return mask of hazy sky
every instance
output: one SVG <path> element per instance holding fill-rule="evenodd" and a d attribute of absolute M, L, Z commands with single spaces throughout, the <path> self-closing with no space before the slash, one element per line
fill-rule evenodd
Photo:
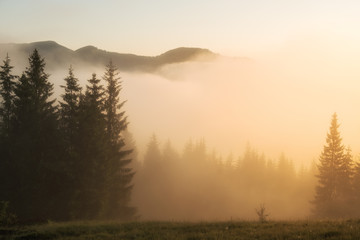
<path fill-rule="evenodd" d="M 86 45 L 92 45 L 111 51 L 128 52 L 146 55 L 156 55 L 175 47 L 186 46 L 208 48 L 216 52 L 233 56 L 242 56 L 275 48 L 300 36 L 323 35 L 339 36 L 359 42 L 360 38 L 360 13 L 360 1 L 328 0 L 303 0 L 299 1 L 279 0 L 253 0 L 249 1 L 239 0 L 183 0 L 179 1 L 163 0 L 146 1 L 142 0 L 85 0 L 0 0 L 0 42 L 29 42 L 45 40 L 53 40 L 74 50 Z"/>

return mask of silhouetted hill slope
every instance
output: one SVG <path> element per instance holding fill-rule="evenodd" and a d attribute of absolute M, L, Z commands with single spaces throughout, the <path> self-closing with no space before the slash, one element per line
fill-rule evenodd
<path fill-rule="evenodd" d="M 187 61 L 196 60 L 213 60 L 217 55 L 207 49 L 195 48 L 189 48 L 181 47 L 166 52 L 156 57 L 156 59 L 159 65 L 164 64 L 174 63 Z"/>
<path fill-rule="evenodd" d="M 27 59 L 31 52 L 36 48 L 45 59 L 49 69 L 67 68 L 71 64 L 76 67 L 87 66 L 98 66 L 102 67 L 108 63 L 110 58 L 121 71 L 129 71 L 152 72 L 165 65 L 190 61 L 210 61 L 216 58 L 218 55 L 206 49 L 194 48 L 187 48 L 183 47 L 171 50 L 160 55 L 151 57 L 152 56 L 143 56 L 105 51 L 92 46 L 87 46 L 74 51 L 63 46 L 53 41 L 44 41 L 39 42 L 20 44 L 10 43 L 4 44 L 0 44 L 0 57 L 3 58 L 7 52 L 13 61 L 14 65 L 27 66 Z"/>
<path fill-rule="evenodd" d="M 74 51 L 77 59 L 85 62 L 103 66 L 108 63 L 111 58 L 115 65 L 119 67 L 120 70 L 127 71 L 145 71 L 145 72 L 153 70 L 153 61 L 154 57 L 140 56 L 132 54 L 128 54 L 112 52 L 108 52 L 104 50 L 101 50 L 93 46 L 87 46 Z"/>

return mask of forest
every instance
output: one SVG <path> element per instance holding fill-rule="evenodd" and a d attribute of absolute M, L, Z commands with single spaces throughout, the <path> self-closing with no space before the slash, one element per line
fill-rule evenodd
<path fill-rule="evenodd" d="M 74 69 L 70 66 L 61 86 L 63 93 L 58 101 L 53 96 L 53 85 L 47 72 L 45 60 L 35 48 L 28 60 L 28 65 L 20 76 L 14 75 L 10 55 L 4 59 L 0 70 L 0 193 L 1 209 L 0 223 L 7 224 L 11 222 L 30 223 L 47 221 L 90 220 L 165 220 L 194 221 L 239 219 L 244 220 L 255 219 L 257 209 L 263 207 L 270 219 L 341 218 L 360 217 L 360 164 L 354 160 L 350 147 L 345 148 L 340 134 L 337 113 L 333 114 L 325 143 L 318 160 L 310 166 L 296 167 L 290 158 L 283 153 L 276 159 L 271 159 L 248 144 L 242 155 L 221 157 L 215 150 L 208 150 L 205 139 L 189 140 L 181 151 L 174 148 L 170 139 L 161 145 L 155 134 L 150 139 L 143 159 L 138 158 L 135 141 L 127 129 L 129 123 L 124 107 L 126 100 L 121 97 L 122 83 L 116 66 L 109 60 L 102 76 L 90 75 L 85 89 L 81 88 Z"/>

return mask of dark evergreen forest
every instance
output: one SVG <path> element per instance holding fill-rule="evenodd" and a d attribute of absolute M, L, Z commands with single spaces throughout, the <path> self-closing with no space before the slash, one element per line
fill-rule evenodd
<path fill-rule="evenodd" d="M 122 109 L 124 102 L 120 101 L 121 84 L 117 69 L 110 60 L 102 79 L 106 86 L 101 85 L 101 80 L 93 73 L 85 89 L 81 89 L 71 66 L 62 86 L 64 91 L 59 102 L 52 98 L 53 86 L 45 69 L 45 61 L 35 49 L 30 56 L 28 66 L 21 76 L 14 76 L 9 56 L 4 60 L 0 73 L 2 102 L 1 106 L 0 183 L 0 199 L 8 203 L 11 211 L 16 214 L 20 221 L 68 220 L 73 219 L 132 219 L 135 215 L 135 209 L 129 206 L 134 172 L 128 167 L 131 161 L 128 157 L 131 150 L 124 150 L 125 143 L 121 133 L 126 129 L 128 123 L 125 113 Z"/>

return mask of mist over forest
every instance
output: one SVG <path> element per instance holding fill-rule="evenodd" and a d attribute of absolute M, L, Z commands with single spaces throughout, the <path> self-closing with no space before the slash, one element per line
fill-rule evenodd
<path fill-rule="evenodd" d="M 295 52 L 297 45 L 289 46 L 271 57 L 254 58 L 247 56 L 237 58 L 222 56 L 205 49 L 179 48 L 154 57 L 138 56 L 130 54 L 121 55 L 90 47 L 72 51 L 53 42 L 41 42 L 28 45 L 0 45 L 0 57 L 4 60 L 9 53 L 14 74 L 19 76 L 28 66 L 28 58 L 35 47 L 40 49 L 39 54 L 45 57 L 45 72 L 50 74 L 48 81 L 55 85 L 53 97 L 62 102 L 65 80 L 71 64 L 74 75 L 83 91 L 78 97 L 80 102 L 84 98 L 84 111 L 93 114 L 87 107 L 91 98 L 91 94 L 86 98 L 90 79 L 97 80 L 91 73 L 96 73 L 101 85 L 105 84 L 103 77 L 109 69 L 106 65 L 113 57 L 121 82 L 119 99 L 122 111 L 119 116 L 124 117 L 129 124 L 119 129 L 120 135 L 114 140 L 121 151 L 110 156 L 105 155 L 113 145 L 100 147 L 97 162 L 102 157 L 111 159 L 126 152 L 119 166 L 109 160 L 109 166 L 117 166 L 128 174 L 119 194 L 125 193 L 118 211 L 132 219 L 139 218 L 145 220 L 187 220 L 192 221 L 241 219 L 252 220 L 257 218 L 255 210 L 263 204 L 272 219 L 300 219 L 316 216 L 327 217 L 320 205 L 330 207 L 336 204 L 347 206 L 357 201 L 358 196 L 351 191 L 359 187 L 356 183 L 360 170 L 356 163 L 359 147 L 356 142 L 360 129 L 360 114 L 355 110 L 360 98 L 357 92 L 360 74 L 355 72 L 356 66 L 343 64 L 333 65 L 340 58 L 348 55 L 335 54 L 321 61 L 325 49 L 319 48 L 315 51 L 309 47 Z M 123 177 L 104 171 L 104 178 L 114 175 L 105 185 L 104 197 L 99 197 L 96 192 L 90 193 L 83 185 L 73 191 L 67 207 L 72 211 L 67 217 L 55 212 L 55 218 L 66 219 L 116 218 L 105 203 L 113 201 L 110 180 Z M 354 186 L 352 190 L 344 191 L 336 201 L 321 205 L 323 195 L 317 176 L 326 176 L 325 163 L 320 161 L 326 154 L 327 137 L 333 134 L 335 140 L 341 137 L 344 142 L 339 141 L 339 172 L 349 178 L 333 187 L 336 191 L 347 183 Z M 89 216 L 85 208 L 80 213 L 73 210 L 88 196 L 94 196 L 97 202 L 86 205 L 90 210 L 92 206 L 99 211 Z M 351 216 L 359 213 L 345 206 L 340 212 L 329 212 L 329 216 Z M 86 156 L 91 156 L 86 147 L 81 145 L 80 150 L 87 153 L 80 157 L 86 166 Z M 99 123 L 108 122 L 108 114 Z M 100 185 L 94 185 L 93 191 L 101 189 Z M 127 62 L 126 68 L 121 66 L 122 61 Z M 17 199 L 15 205 L 24 207 Z M 62 159 L 58 159 L 60 165 L 53 165 L 61 168 Z M 104 124 L 103 131 L 110 131 Z M 54 182 L 61 184 L 61 177 Z M 310 50 L 313 57 L 307 58 Z M 66 145 L 67 150 L 75 148 Z M 20 160 L 24 156 L 14 156 Z M 75 179 L 70 178 L 68 185 Z M 43 186 L 49 190 L 52 186 Z M 73 157 L 80 155 L 78 151 Z"/>
<path fill-rule="evenodd" d="M 259 54 L 254 56 L 227 57 L 202 49 L 188 53 L 181 51 L 168 51 L 174 55 L 158 54 L 163 57 L 162 64 L 151 70 L 143 68 L 143 59 L 152 59 L 156 57 L 136 56 L 141 60 L 131 61 L 131 67 L 122 68 L 122 64 L 127 58 L 114 63 L 119 68 L 123 87 L 122 99 L 127 101 L 125 106 L 130 122 L 129 129 L 134 134 L 140 154 L 143 155 L 150 136 L 155 133 L 161 141 L 170 140 L 179 151 L 188 140 L 204 138 L 210 148 L 214 148 L 224 157 L 231 153 L 237 156 L 242 155 L 248 142 L 271 158 L 277 159 L 284 151 L 299 168 L 302 164 L 309 166 L 320 154 L 328 126 L 324 123 L 329 122 L 329 117 L 334 112 L 338 113 L 342 123 L 342 134 L 346 145 L 351 145 L 355 156 L 360 150 L 356 142 L 360 128 L 357 123 L 360 119 L 360 115 L 354 110 L 359 99 L 357 92 L 359 74 L 355 65 L 351 64 L 357 53 L 332 51 L 337 43 L 329 40 L 326 45 L 322 45 L 319 38 L 302 42 L 291 42 L 276 52 Z M 27 64 L 27 58 L 34 47 L 39 48 L 47 62 L 47 70 L 51 75 L 50 79 L 54 84 L 55 96 L 58 100 L 62 91 L 60 87 L 71 63 L 81 86 L 85 86 L 89 73 L 96 72 L 100 77 L 103 73 L 103 68 L 114 53 L 89 47 L 89 52 L 82 52 L 80 56 L 66 53 L 69 51 L 75 52 L 53 42 L 39 42 L 26 45 L 20 45 L 21 52 L 15 46 L 11 48 L 4 44 L 0 57 L 4 58 L 9 51 L 16 74 L 20 74 Z M 95 57 L 100 54 L 100 60 L 92 61 Z M 339 64 L 338 59 L 348 59 Z M 200 58 L 203 53 L 206 57 Z"/>

